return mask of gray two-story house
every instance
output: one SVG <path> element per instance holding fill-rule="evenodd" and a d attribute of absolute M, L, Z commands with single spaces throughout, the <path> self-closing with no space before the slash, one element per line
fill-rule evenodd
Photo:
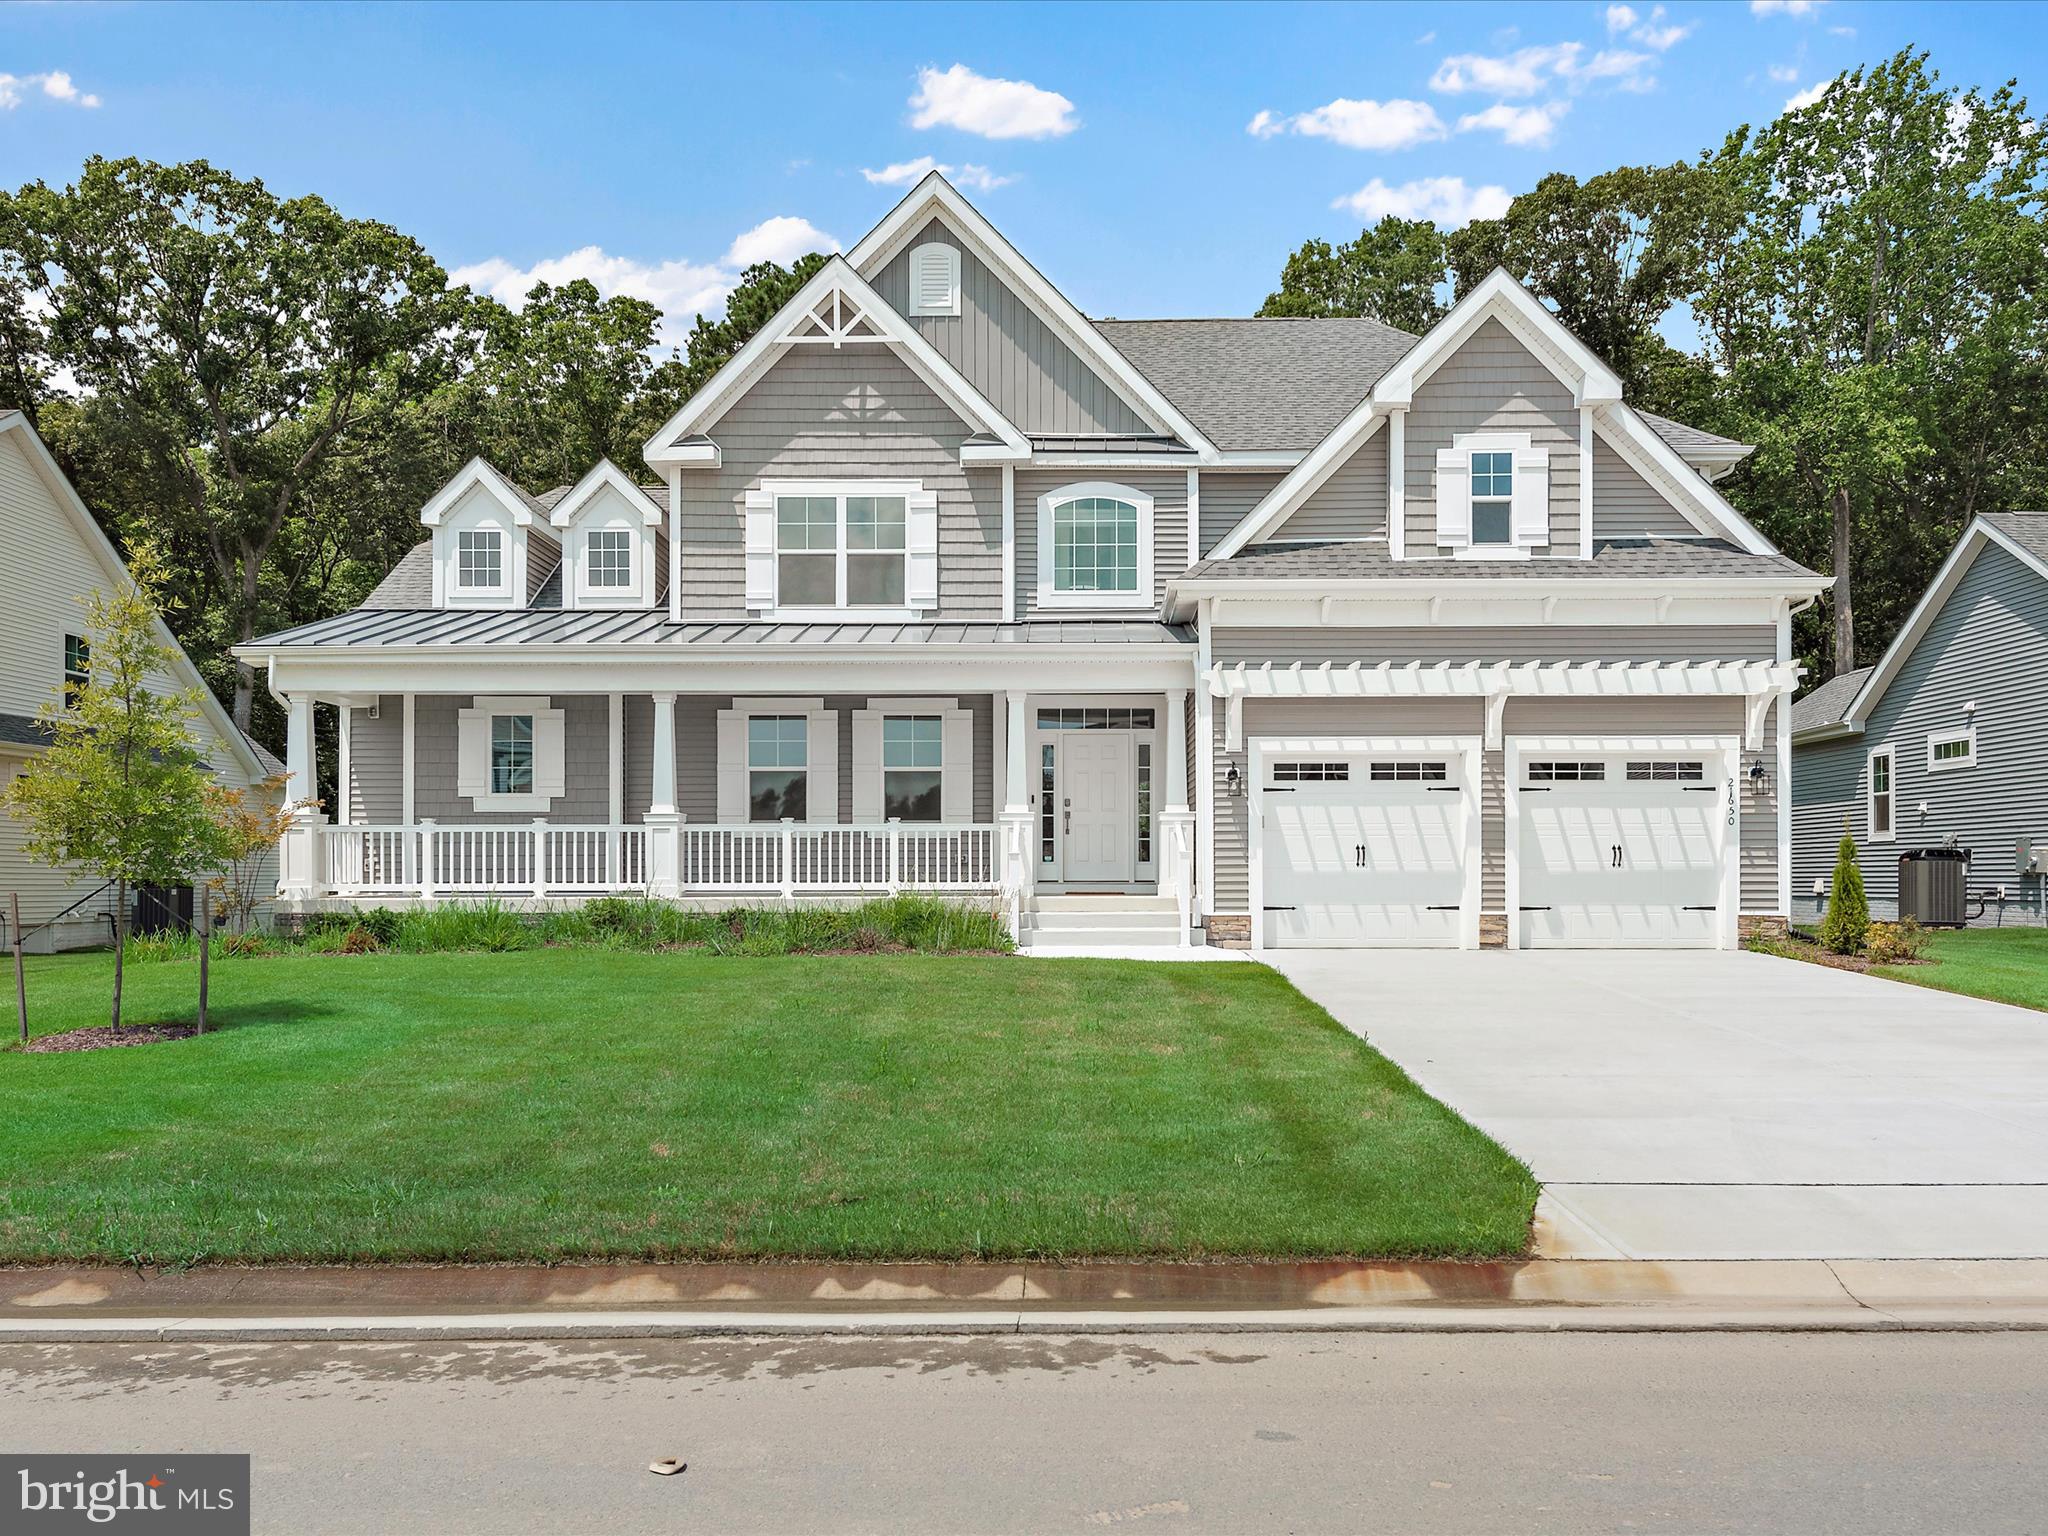
<path fill-rule="evenodd" d="M 1843 830 L 1853 834 L 1873 915 L 1887 919 L 1897 914 L 1900 854 L 1954 846 L 1968 851 L 1966 921 L 1988 924 L 2042 924 L 2048 888 L 2048 513 L 1981 514 L 1970 525 L 1879 663 L 1833 677 L 1793 705 L 1794 917 L 1808 923 L 1821 915 Z"/>
<path fill-rule="evenodd" d="M 332 821 L 309 815 L 289 842 L 285 894 L 301 903 L 428 900 L 481 891 L 540 903 L 623 889 L 705 904 L 926 889 L 1001 905 L 1031 946 L 1207 942 L 1256 945 L 1733 945 L 1744 925 L 1783 923 L 1789 910 L 1789 616 L 1827 583 L 1778 554 L 1713 488 L 1745 446 L 1635 411 L 1612 371 L 1506 274 L 1494 273 L 1422 338 L 1367 320 L 1090 321 L 943 178 L 932 175 L 816 277 L 646 445 L 654 484 L 601 463 L 576 485 L 536 494 L 473 462 L 422 511 L 426 537 L 361 609 L 246 646 L 289 709 L 292 773 L 311 775 L 314 709 L 342 712 L 343 788 Z"/>

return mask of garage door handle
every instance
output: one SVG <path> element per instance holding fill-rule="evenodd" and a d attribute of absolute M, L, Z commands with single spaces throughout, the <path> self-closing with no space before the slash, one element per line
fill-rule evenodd
<path fill-rule="evenodd" d="M 1429 792 L 1461 794 L 1464 788 L 1459 784 L 1449 786 L 1429 786 Z"/>
<path fill-rule="evenodd" d="M 1685 792 L 1692 792 L 1718 794 L 1718 786 L 1703 786 L 1689 785 L 1682 786 Z"/>
<path fill-rule="evenodd" d="M 1548 906 L 1520 906 L 1519 910 L 1525 912 L 1547 912 L 1553 909 Z"/>
<path fill-rule="evenodd" d="M 1681 910 L 1692 912 L 1714 912 L 1719 910 L 1718 904 L 1709 904 L 1705 905 L 1692 905 L 1686 906 Z"/>
<path fill-rule="evenodd" d="M 1265 905 L 1262 910 L 1269 912 L 1291 912 L 1298 909 L 1293 906 L 1281 906 Z"/>
<path fill-rule="evenodd" d="M 1546 793 L 1551 792 L 1551 787 L 1547 786 L 1522 786 L 1522 793 Z"/>
<path fill-rule="evenodd" d="M 1462 910 L 1461 904 L 1448 904 L 1446 905 L 1431 905 L 1426 909 L 1433 911 L 1458 911 Z"/>

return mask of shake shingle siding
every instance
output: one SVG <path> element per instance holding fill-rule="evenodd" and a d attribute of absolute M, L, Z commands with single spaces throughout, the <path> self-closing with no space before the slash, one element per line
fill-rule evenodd
<path fill-rule="evenodd" d="M 1143 434 L 1155 430 L 1022 299 L 936 218 L 876 276 L 875 290 L 982 393 L 1007 420 L 1027 434 Z M 957 316 L 911 316 L 908 263 L 912 250 L 930 241 L 950 245 L 961 252 L 961 314 Z"/>
<path fill-rule="evenodd" d="M 1282 472 L 1224 472 L 1205 470 L 1199 476 L 1201 554 L 1203 558 L 1262 501 L 1284 477 Z"/>
<path fill-rule="evenodd" d="M 1452 446 L 1454 436 L 1490 430 L 1528 433 L 1536 446 L 1548 446 L 1552 552 L 1576 555 L 1579 544 L 1579 414 L 1571 392 L 1498 321 L 1489 318 L 1416 391 L 1405 428 L 1406 477 L 1404 515 L 1406 547 L 1411 554 L 1427 554 L 1434 548 L 1436 524 L 1435 487 L 1437 451 Z"/>
<path fill-rule="evenodd" d="M 745 492 L 770 479 L 911 479 L 938 493 L 940 618 L 1000 619 L 1002 523 L 1000 471 L 960 466 L 958 449 L 971 430 L 894 353 L 878 346 L 798 347 L 774 365 L 709 429 L 722 452 L 720 469 L 682 471 L 682 616 L 686 622 L 746 619 L 743 518 Z"/>
<path fill-rule="evenodd" d="M 1372 433 L 1267 539 L 1272 542 L 1339 540 L 1386 539 L 1388 522 L 1388 430 L 1382 427 Z"/>
<path fill-rule="evenodd" d="M 1630 538 L 1645 535 L 1696 535 L 1701 531 L 1628 464 L 1604 438 L 1596 433 L 1593 455 L 1594 477 L 1594 538 Z"/>
<path fill-rule="evenodd" d="M 1396 628 L 1357 630 L 1310 628 L 1218 628 L 1211 638 L 1215 662 L 1332 662 L 1769 660 L 1777 653 L 1772 626 L 1718 627 L 1674 626 L 1558 626 L 1496 629 Z M 1548 699 L 1510 699 L 1502 721 L 1505 734 L 1738 734 L 1744 725 L 1741 701 L 1732 698 Z M 1480 734 L 1484 707 L 1477 699 L 1384 699 L 1307 701 L 1247 699 L 1244 735 L 1307 733 L 1340 735 Z M 1228 770 L 1250 773 L 1248 754 L 1226 751 L 1227 711 L 1217 708 L 1214 727 L 1216 911 L 1228 915 L 1248 911 L 1247 799 L 1227 791 Z M 1774 796 L 1753 794 L 1744 786 L 1739 854 L 1743 911 L 1776 912 L 1776 809 Z M 1481 793 L 1482 911 L 1505 911 L 1505 844 L 1504 752 L 1484 752 Z M 1775 763 L 1774 737 L 1761 756 Z"/>
<path fill-rule="evenodd" d="M 1973 898 L 2004 884 L 2012 894 L 2002 911 L 1996 899 L 1988 901 L 1984 923 L 2042 922 L 2043 881 L 2018 874 L 2017 843 L 2024 837 L 2048 842 L 2048 621 L 2048 580 L 2004 548 L 1986 543 L 1874 706 L 1863 736 L 1799 747 L 1794 754 L 1794 913 L 1809 922 L 1821 911 L 1812 884 L 1829 879 L 1845 820 L 1858 841 L 1864 879 L 1875 916 L 1896 913 L 1898 856 L 1909 850 L 1942 846 L 1951 837 L 1973 853 L 1967 881 Z M 1870 840 L 1867 798 L 1868 755 L 1886 743 L 1894 747 L 1894 840 Z M 1977 762 L 1971 767 L 1932 772 L 1928 764 L 1928 735 L 1975 725 Z"/>
<path fill-rule="evenodd" d="M 1041 609 L 1038 603 L 1039 575 L 1039 497 L 1081 483 L 1113 483 L 1152 497 L 1154 505 L 1154 577 L 1152 603 L 1162 603 L 1168 578 L 1187 570 L 1187 470 L 1094 470 L 1081 466 L 1068 468 L 1019 470 L 1015 476 L 1016 587 L 1019 619 L 1043 612 L 1056 617 L 1076 612 L 1071 608 Z"/>

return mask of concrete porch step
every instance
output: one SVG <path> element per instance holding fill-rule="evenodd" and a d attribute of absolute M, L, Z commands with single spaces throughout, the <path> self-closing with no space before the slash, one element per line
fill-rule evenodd
<path fill-rule="evenodd" d="M 1048 894 L 1029 897 L 1026 902 L 1026 910 L 1048 912 L 1158 912 L 1177 913 L 1178 900 L 1170 895 L 1112 893 L 1094 894 Z"/>
<path fill-rule="evenodd" d="M 1021 939 L 1021 947 L 1026 953 L 1037 954 L 1059 953 L 1063 950 L 1092 951 L 1108 948 L 1177 948 L 1181 942 L 1180 932 L 1176 926 L 1135 928 L 1115 927 L 1050 931 L 1027 929 Z"/>
<path fill-rule="evenodd" d="M 1124 911 L 1026 913 L 1022 924 L 1027 931 L 1037 933 L 1094 933 L 1106 930 L 1154 930 L 1177 934 L 1179 928 L 1178 912 Z"/>

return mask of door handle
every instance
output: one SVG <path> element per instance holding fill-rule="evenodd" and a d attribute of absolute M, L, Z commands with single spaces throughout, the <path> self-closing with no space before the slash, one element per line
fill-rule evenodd
<path fill-rule="evenodd" d="M 1070 833 L 1071 829 L 1071 808 L 1063 810 L 1063 820 L 1062 829 L 1063 833 Z"/>

